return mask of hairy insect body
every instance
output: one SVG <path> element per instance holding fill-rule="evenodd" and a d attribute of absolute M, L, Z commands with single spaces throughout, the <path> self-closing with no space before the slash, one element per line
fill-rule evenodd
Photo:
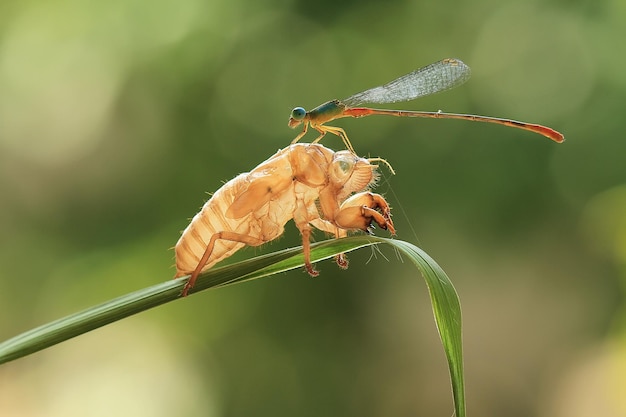
<path fill-rule="evenodd" d="M 311 275 L 318 275 L 310 261 L 310 236 L 313 226 L 338 238 L 346 236 L 348 230 L 361 230 L 368 231 L 372 222 L 394 233 L 389 207 L 381 195 L 363 191 L 374 184 L 376 177 L 376 166 L 348 151 L 335 152 L 319 144 L 302 144 L 298 143 L 281 150 L 248 173 L 240 174 L 216 191 L 183 232 L 175 248 L 176 256 L 177 277 L 192 274 L 183 292 L 183 296 L 192 288 L 199 273 L 228 257 L 245 245 L 257 246 L 282 236 L 286 222 L 293 219 L 302 236 L 306 268 Z M 337 257 L 339 266 L 346 267 L 345 257 Z"/>
<path fill-rule="evenodd" d="M 185 275 L 192 272 L 196 267 L 212 236 L 218 232 L 226 230 L 246 235 L 256 232 L 255 226 L 251 221 L 251 214 L 239 219 L 226 218 L 226 213 L 241 189 L 245 187 L 245 180 L 246 174 L 241 174 L 228 183 L 213 194 L 211 198 L 195 216 L 184 232 L 175 248 L 176 258 L 177 275 Z M 228 257 L 246 244 L 229 240 L 220 240 L 215 243 L 213 255 L 207 262 L 204 268 L 208 269 L 216 263 Z"/>

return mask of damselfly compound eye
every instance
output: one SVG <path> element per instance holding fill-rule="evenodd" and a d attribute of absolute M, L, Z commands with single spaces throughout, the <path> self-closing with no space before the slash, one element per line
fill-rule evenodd
<path fill-rule="evenodd" d="M 306 114 L 306 110 L 304 108 L 300 107 L 297 107 L 292 110 L 291 117 L 296 120 L 302 120 Z"/>

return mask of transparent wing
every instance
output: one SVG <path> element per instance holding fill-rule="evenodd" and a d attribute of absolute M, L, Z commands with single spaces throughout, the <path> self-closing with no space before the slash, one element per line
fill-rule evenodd
<path fill-rule="evenodd" d="M 418 69 L 383 85 L 353 95 L 341 101 L 350 108 L 366 103 L 391 103 L 407 101 L 457 87 L 468 80 L 471 72 L 470 68 L 458 59 L 448 58 Z"/>

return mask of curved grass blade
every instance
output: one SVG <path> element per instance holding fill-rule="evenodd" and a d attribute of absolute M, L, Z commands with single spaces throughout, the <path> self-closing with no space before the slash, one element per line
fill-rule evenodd
<path fill-rule="evenodd" d="M 440 266 L 427 254 L 419 248 L 405 241 L 378 238 L 399 249 L 403 253 L 418 267 L 424 278 L 428 287 L 436 323 L 448 363 L 451 379 L 456 415 L 458 417 L 466 417 L 462 341 L 462 321 L 460 303 L 457 293 L 452 283 Z"/>
<path fill-rule="evenodd" d="M 352 251 L 367 246 L 383 243 L 390 244 L 402 252 L 418 267 L 425 279 L 429 290 L 436 323 L 449 365 L 456 413 L 457 417 L 465 417 L 465 411 L 460 304 L 455 290 L 449 279 L 436 262 L 420 249 L 407 242 L 370 236 L 359 235 L 347 238 L 324 241 L 312 245 L 311 257 L 314 262 L 332 257 L 338 254 Z M 31 354 L 97 328 L 159 305 L 178 299 L 187 278 L 183 277 L 149 287 L 106 302 L 23 333 L 0 344 L 0 364 Z M 297 247 L 268 254 L 234 264 L 212 269 L 201 274 L 191 293 L 247 281 L 302 267 L 304 263 L 301 248 Z"/>
<path fill-rule="evenodd" d="M 187 277 L 182 277 L 139 290 L 54 321 L 26 332 L 0 343 L 0 364 L 31 354 L 97 328 L 179 298 Z M 206 289 L 220 287 L 263 277 L 303 266 L 302 247 L 296 247 L 257 257 L 234 264 L 212 269 L 201 274 L 195 286 L 190 294 Z M 312 245 L 312 260 L 317 261 L 330 258 L 339 253 L 352 251 L 362 247 L 378 243 L 369 238 L 358 237 L 320 242 Z"/>

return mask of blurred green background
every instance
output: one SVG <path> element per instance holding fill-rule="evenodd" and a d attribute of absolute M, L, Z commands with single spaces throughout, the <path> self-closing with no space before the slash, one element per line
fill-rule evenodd
<path fill-rule="evenodd" d="M 463 306 L 468 415 L 573 417 L 626 415 L 626 341 L 624 299 L 626 276 L 626 143 L 624 139 L 626 4 L 623 0 L 517 2 L 489 0 L 300 2 L 285 0 L 27 1 L 3 0 L 0 11 L 0 339 L 173 276 L 173 247 L 180 233 L 211 192 L 239 173 L 247 171 L 289 143 L 296 134 L 285 125 L 293 106 L 311 108 L 331 98 L 343 98 L 445 57 L 458 57 L 472 67 L 473 77 L 466 85 L 446 93 L 390 107 L 475 113 L 545 124 L 563 132 L 568 140 L 561 146 L 525 131 L 470 122 L 376 117 L 340 121 L 360 154 L 385 157 L 398 172 L 392 177 L 386 170 L 378 188 L 394 207 L 398 238 L 418 244 L 439 262 L 456 284 Z M 300 271 L 191 297 L 119 322 L 0 368 L 0 416 L 451 416 L 453 411 L 448 372 L 425 288 L 415 269 L 384 247 L 382 255 L 365 250 L 350 255 L 350 269 L 344 273 L 329 261 L 318 266 L 322 276 L 313 280 Z M 291 222 L 284 237 L 262 248 L 241 250 L 231 261 L 299 244 L 299 235 Z M 335 149 L 343 147 L 336 137 L 326 137 L 324 144 Z"/>

